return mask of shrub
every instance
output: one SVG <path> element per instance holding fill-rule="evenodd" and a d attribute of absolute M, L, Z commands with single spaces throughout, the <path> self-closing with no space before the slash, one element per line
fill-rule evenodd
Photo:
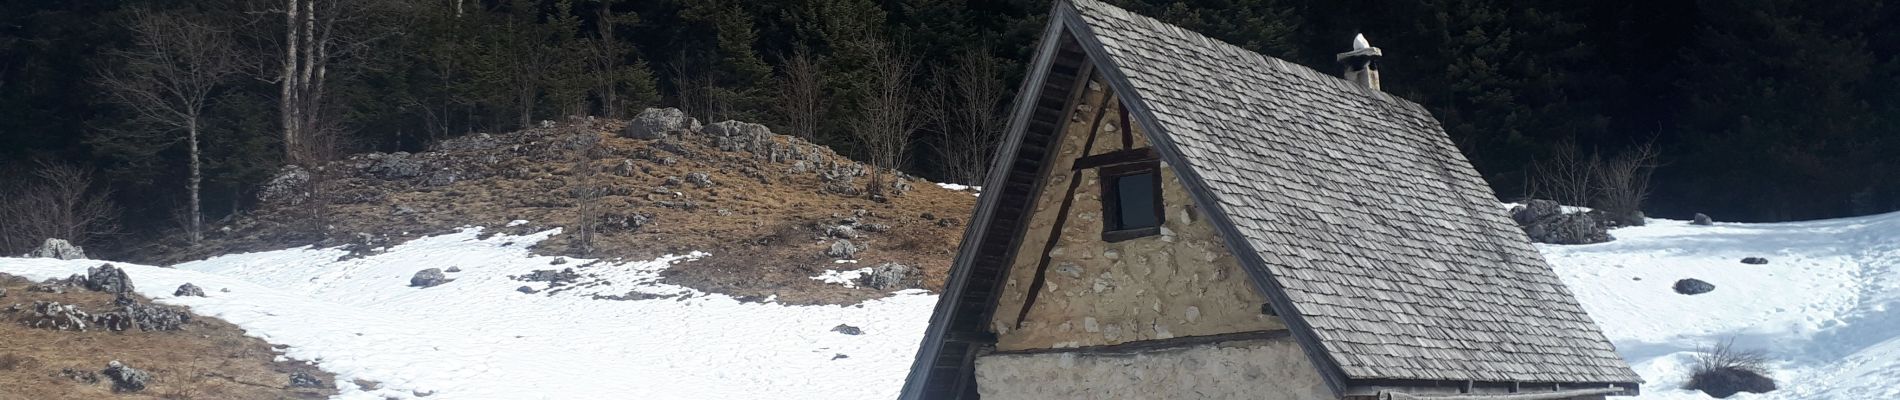
<path fill-rule="evenodd" d="M 1772 378 L 1768 377 L 1766 368 L 1767 358 L 1763 351 L 1748 349 L 1736 349 L 1732 338 L 1716 344 L 1699 349 L 1700 354 L 1695 358 L 1690 381 L 1685 385 L 1686 389 L 1698 390 L 1717 398 L 1726 398 L 1739 392 L 1764 393 L 1777 389 L 1777 385 Z"/>

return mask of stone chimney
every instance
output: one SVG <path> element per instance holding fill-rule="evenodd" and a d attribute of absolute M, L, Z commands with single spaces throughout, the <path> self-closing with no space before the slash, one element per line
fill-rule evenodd
<path fill-rule="evenodd" d="M 1342 78 L 1373 90 L 1380 90 L 1379 64 L 1378 60 L 1383 55 L 1379 48 L 1371 46 L 1362 33 L 1354 37 L 1351 51 L 1336 54 L 1336 60 L 1345 67 Z"/>

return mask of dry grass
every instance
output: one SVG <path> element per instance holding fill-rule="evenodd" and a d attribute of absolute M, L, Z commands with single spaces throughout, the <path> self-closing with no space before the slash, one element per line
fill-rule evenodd
<path fill-rule="evenodd" d="M 467 224 L 490 227 L 489 232 L 526 233 L 558 227 L 576 228 L 578 209 L 568 185 L 577 167 L 563 142 L 579 133 L 600 135 L 594 178 L 605 193 L 593 201 L 598 214 L 647 215 L 653 222 L 631 231 L 602 225 L 594 239 L 592 257 L 637 260 L 703 250 L 712 256 L 676 267 L 667 274 L 677 284 L 738 296 L 772 296 L 791 303 L 849 303 L 885 296 L 874 290 L 845 288 L 807 279 L 826 268 L 855 268 L 890 261 L 921 267 L 929 290 L 940 288 L 976 198 L 969 192 L 950 191 L 922 181 L 912 181 L 914 189 L 883 202 L 826 192 L 817 172 L 791 172 L 789 163 L 767 161 L 747 151 L 721 151 L 703 137 L 686 138 L 663 146 L 660 142 L 616 137 L 624 122 L 603 120 L 497 135 L 503 145 L 487 150 L 434 153 L 459 165 L 493 158 L 490 174 L 437 187 L 358 176 L 343 177 L 328 192 L 353 196 L 367 193 L 373 200 L 332 206 L 328 213 L 333 230 L 321 239 L 298 233 L 294 223 L 286 220 L 297 207 L 270 207 L 230 225 L 231 233 L 212 236 L 195 249 L 179 246 L 133 251 L 153 263 L 179 262 L 223 253 L 281 249 L 315 243 L 324 246 L 352 245 L 364 249 L 452 231 Z M 887 232 L 865 232 L 859 265 L 835 264 L 821 253 L 832 241 L 823 239 L 824 228 L 860 211 L 868 214 L 860 221 L 890 226 Z M 534 251 L 543 254 L 575 255 L 574 234 L 561 234 L 539 244 Z M 706 172 L 716 184 L 703 189 L 692 184 L 666 185 L 668 176 L 682 178 L 693 172 Z M 782 135 L 772 139 L 787 147 L 804 148 L 809 145 Z M 360 244 L 360 232 L 379 238 L 376 243 Z M 959 220 L 946 226 L 920 215 Z M 519 227 L 501 228 L 514 219 L 531 221 Z M 636 167 L 629 174 L 618 168 L 629 159 Z M 415 210 L 411 213 L 391 213 L 397 206 Z M 674 164 L 656 163 L 655 158 L 674 158 Z M 667 207 L 690 201 L 696 208 Z M 850 162 L 823 149 L 823 156 Z M 858 177 L 860 189 L 870 179 Z"/>
<path fill-rule="evenodd" d="M 93 330 L 82 332 L 30 329 L 14 321 L 17 316 L 0 311 L 0 384 L 0 399 L 95 399 L 104 398 L 149 399 L 322 399 L 336 393 L 334 389 L 288 389 L 288 374 L 302 371 L 329 382 L 335 377 L 305 363 L 272 361 L 276 354 L 268 343 L 246 336 L 238 326 L 198 315 L 183 330 L 167 332 L 112 332 Z M 29 292 L 24 289 L 32 282 L 0 273 L 0 286 L 6 289 L 5 305 L 43 300 L 77 304 L 88 311 L 110 306 L 112 295 L 81 290 L 60 294 Z M 146 390 L 134 393 L 114 394 L 109 382 L 87 383 L 61 376 L 62 369 L 96 372 L 115 359 L 154 375 Z"/>

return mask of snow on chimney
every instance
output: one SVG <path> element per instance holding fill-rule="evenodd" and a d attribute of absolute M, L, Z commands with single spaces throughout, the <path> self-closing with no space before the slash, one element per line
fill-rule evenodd
<path fill-rule="evenodd" d="M 1363 34 L 1358 34 L 1353 39 L 1351 51 L 1336 54 L 1336 60 L 1346 68 L 1342 78 L 1374 90 L 1380 90 L 1380 83 L 1378 59 L 1383 55 L 1379 48 L 1371 46 Z"/>

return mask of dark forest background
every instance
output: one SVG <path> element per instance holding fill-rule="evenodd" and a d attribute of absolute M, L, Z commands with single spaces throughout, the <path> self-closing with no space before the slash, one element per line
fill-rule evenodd
<path fill-rule="evenodd" d="M 144 0 L 122 1 L 12 0 L 0 3 L 0 181 L 12 193 L 77 173 L 93 176 L 83 191 L 116 202 L 125 238 L 172 232 L 186 223 L 193 154 L 201 159 L 200 207 L 209 221 L 244 212 L 277 168 L 365 151 L 420 151 L 436 140 L 478 132 L 504 132 L 572 115 L 626 118 L 648 106 L 678 106 L 704 121 L 751 120 L 855 154 L 866 151 L 862 122 L 884 89 L 871 83 L 900 63 L 917 117 L 899 122 L 910 145 L 900 167 L 936 180 L 970 182 L 985 154 L 957 154 L 992 139 L 1051 3 L 1045 0 Z M 1273 56 L 1336 74 L 1333 58 L 1361 31 L 1384 51 L 1383 88 L 1429 107 L 1504 200 L 1550 192 L 1545 175 L 1594 159 L 1612 160 L 1643 148 L 1654 150 L 1650 214 L 1677 217 L 1704 211 L 1723 221 L 1771 221 L 1863 215 L 1900 209 L 1900 38 L 1900 7 L 1877 0 L 1647 0 L 1643 1 L 1357 0 L 1118 0 L 1123 6 Z M 174 118 L 135 97 L 136 88 L 163 91 L 195 86 L 192 118 Z M 150 50 L 183 48 L 203 62 L 181 62 Z M 139 80 L 169 73 L 192 79 Z M 78 167 L 48 174 L 56 164 Z"/>

